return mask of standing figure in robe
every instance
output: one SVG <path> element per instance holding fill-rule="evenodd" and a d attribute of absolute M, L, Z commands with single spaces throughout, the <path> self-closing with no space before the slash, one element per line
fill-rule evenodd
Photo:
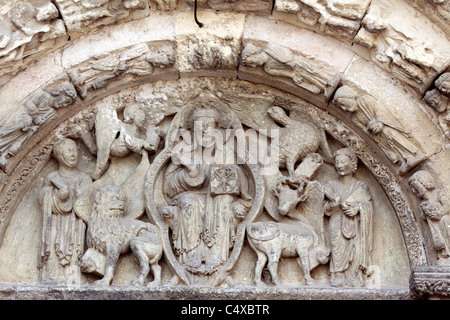
<path fill-rule="evenodd" d="M 422 218 L 427 222 L 432 239 L 433 246 L 437 253 L 437 265 L 450 266 L 450 201 L 444 191 L 440 189 L 430 173 L 424 170 L 418 170 L 407 180 L 414 194 L 420 199 L 419 212 Z"/>
<path fill-rule="evenodd" d="M 74 205 L 77 199 L 87 192 L 92 187 L 92 180 L 90 176 L 77 169 L 78 157 L 77 143 L 70 139 L 63 139 L 54 146 L 53 153 L 59 164 L 59 169 L 49 174 L 46 179 L 40 195 L 43 222 L 40 255 L 40 282 L 47 284 L 80 284 L 81 275 L 79 261 L 84 252 L 86 225 L 74 212 Z"/>
<path fill-rule="evenodd" d="M 364 286 L 371 262 L 373 213 L 373 205 L 371 195 L 366 184 L 354 178 L 353 174 L 357 169 L 358 158 L 350 148 L 343 148 L 334 153 L 335 168 L 340 177 L 335 180 L 329 181 L 324 184 L 325 199 L 325 214 L 330 217 L 328 233 L 331 251 L 330 267 L 331 277 L 331 286 L 339 287 L 346 285 L 357 287 Z"/>

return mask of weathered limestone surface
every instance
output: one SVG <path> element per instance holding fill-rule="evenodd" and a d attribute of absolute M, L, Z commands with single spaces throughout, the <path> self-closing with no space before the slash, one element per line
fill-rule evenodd
<path fill-rule="evenodd" d="M 369 50 L 372 61 L 386 70 L 390 70 L 397 78 L 423 93 L 430 85 L 434 78 L 448 68 L 450 49 L 445 32 L 435 27 L 431 21 L 417 15 L 415 10 L 403 3 L 381 0 L 372 2 L 362 22 L 362 27 L 354 39 L 355 43 L 364 46 Z M 403 19 L 405 14 L 412 18 Z"/>
<path fill-rule="evenodd" d="M 0 3 L 0 283 L 0 296 L 5 299 L 80 298 L 105 299 L 127 298 L 270 299 L 372 299 L 447 298 L 450 260 L 449 136 L 449 73 L 448 10 L 446 1 L 285 0 L 269 1 L 201 1 L 194 17 L 193 1 L 93 0 L 27 1 Z"/>
<path fill-rule="evenodd" d="M 272 83 L 283 83 L 281 88 L 292 93 L 301 92 L 305 99 L 318 105 L 325 106 L 339 82 L 341 76 L 349 65 L 355 54 L 337 41 L 331 40 L 304 29 L 297 29 L 288 24 L 281 23 L 274 20 L 269 20 L 259 17 L 249 17 L 246 22 L 243 38 L 244 51 L 241 57 L 241 66 L 239 70 L 239 78 L 264 83 L 273 79 Z M 266 58 L 258 58 L 259 52 L 252 53 L 251 45 L 265 51 Z M 268 31 L 263 33 L 259 32 L 262 27 Z M 283 74 L 283 70 L 289 70 Z M 290 70 L 292 75 L 287 74 Z"/>
<path fill-rule="evenodd" d="M 66 30 L 63 20 L 59 18 L 59 12 L 55 5 L 50 1 L 8 1 L 2 7 L 2 14 L 0 22 L 0 77 L 4 78 L 0 82 L 1 86 L 13 75 L 24 69 L 31 63 L 37 60 L 44 55 L 65 44 Z M 3 77 L 5 74 L 10 76 Z"/>
<path fill-rule="evenodd" d="M 199 13 L 198 18 L 205 26 L 200 29 L 192 18 L 191 12 L 187 12 L 179 13 L 174 16 L 175 22 L 175 37 L 178 47 L 177 60 L 181 77 L 186 76 L 221 76 L 236 77 L 242 34 L 244 29 L 245 15 L 239 14 L 217 13 L 208 11 Z"/>

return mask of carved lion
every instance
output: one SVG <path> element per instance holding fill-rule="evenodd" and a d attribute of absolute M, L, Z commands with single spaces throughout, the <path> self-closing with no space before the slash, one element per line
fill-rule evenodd
<path fill-rule="evenodd" d="M 154 225 L 141 221 L 129 218 L 124 216 L 126 201 L 126 195 L 122 188 L 114 184 L 110 184 L 99 188 L 94 195 L 94 201 L 91 214 L 88 221 L 87 238 L 87 244 L 89 248 L 83 257 L 81 263 L 81 268 L 83 272 L 94 272 L 104 275 L 102 279 L 95 282 L 96 285 L 104 285 L 109 286 L 112 280 L 119 256 L 131 250 L 139 263 L 140 267 L 140 271 L 139 275 L 132 283 L 132 285 L 143 285 L 151 266 L 154 276 L 154 281 L 147 285 L 159 285 L 161 280 L 161 269 L 158 263 L 163 253 L 162 243 L 158 235 L 158 231 Z M 99 259 L 97 252 L 101 254 L 105 257 L 104 262 Z M 105 270 L 97 270 L 99 265 Z M 96 262 L 97 259 L 102 263 Z M 97 251 L 93 254 L 93 250 Z"/>

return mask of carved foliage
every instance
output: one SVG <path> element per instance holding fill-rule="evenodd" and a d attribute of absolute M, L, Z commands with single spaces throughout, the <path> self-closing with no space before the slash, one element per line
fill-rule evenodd
<path fill-rule="evenodd" d="M 415 267 L 412 272 L 410 279 L 410 286 L 412 293 L 413 298 L 420 299 L 438 298 L 439 299 L 448 299 L 450 296 L 450 274 L 447 269 L 443 268 L 433 267 Z"/>

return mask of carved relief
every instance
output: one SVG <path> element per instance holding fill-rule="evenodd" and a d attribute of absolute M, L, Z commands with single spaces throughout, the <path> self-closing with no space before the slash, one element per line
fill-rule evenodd
<path fill-rule="evenodd" d="M 241 54 L 241 62 L 244 67 L 262 68 L 265 73 L 271 76 L 289 79 L 288 81 L 314 95 L 322 95 L 326 98 L 329 98 L 339 83 L 340 75 L 328 68 L 302 56 L 296 55 L 289 49 L 281 46 L 270 43 L 263 47 L 250 43 L 246 45 Z"/>
<path fill-rule="evenodd" d="M 441 29 L 448 34 L 450 30 L 450 23 L 449 25 L 450 17 L 450 2 L 443 0 L 408 0 L 407 3 L 411 4 L 415 8 L 432 21 L 437 26 Z"/>
<path fill-rule="evenodd" d="M 363 26 L 354 39 L 355 43 L 359 44 L 369 49 L 372 60 L 381 67 L 392 72 L 396 77 L 415 88 L 422 93 L 429 85 L 432 78 L 438 73 L 443 71 L 446 67 L 450 51 L 445 36 L 431 29 L 419 27 L 423 25 L 419 19 L 415 25 L 412 19 L 407 22 L 402 19 L 398 19 L 397 12 L 401 12 L 401 9 L 397 10 L 393 9 L 394 3 L 390 1 L 381 0 L 371 4 L 362 22 Z M 429 37 L 429 33 L 436 34 L 436 37 Z M 411 16 L 415 14 L 413 10 L 408 8 L 411 12 Z"/>
<path fill-rule="evenodd" d="M 416 171 L 408 180 L 408 183 L 413 191 L 420 200 L 419 211 L 423 219 L 427 222 L 432 238 L 433 246 L 437 253 L 438 257 L 437 265 L 444 266 L 450 266 L 450 201 L 444 191 L 440 189 L 436 186 L 435 180 L 429 172 L 424 170 Z"/>
<path fill-rule="evenodd" d="M 181 281 L 191 284 L 218 285 L 229 278 L 227 274 L 241 250 L 245 228 L 244 221 L 249 221 L 261 210 L 263 185 L 255 185 L 255 169 L 249 171 L 249 161 L 246 157 L 243 165 L 237 164 L 235 152 L 224 149 L 222 155 L 211 158 L 198 158 L 206 155 L 214 148 L 222 148 L 226 129 L 242 129 L 232 114 L 227 113 L 228 108 L 219 99 L 209 95 L 200 95 L 185 106 L 178 115 L 184 115 L 179 124 L 174 120 L 176 126 L 171 129 L 172 134 L 168 132 L 168 137 L 172 139 L 178 130 L 183 130 L 186 139 L 177 143 L 166 139 L 166 149 L 159 156 L 161 160 L 154 159 L 153 167 L 168 160 L 164 168 L 158 168 L 163 172 L 162 195 L 153 199 L 154 195 L 150 195 L 150 211 L 154 219 L 158 221 L 161 227 L 168 226 L 172 231 L 171 245 L 174 251 L 179 271 L 173 281 Z M 155 183 L 155 169 L 150 168 L 148 183 Z M 227 155 L 231 155 L 231 162 L 224 161 Z M 156 208 L 160 214 L 156 216 L 152 211 Z M 236 137 L 227 135 L 232 142 Z M 235 126 L 229 125 L 235 121 Z"/>
<path fill-rule="evenodd" d="M 87 177 L 91 185 L 76 194 L 78 175 L 64 176 L 70 189 L 73 181 L 74 196 L 69 193 L 70 204 L 64 200 L 67 192 L 56 180 L 49 184 L 57 206 L 42 218 L 49 222 L 48 214 L 56 217 L 62 204 L 88 233 L 81 249 L 70 251 L 70 242 L 55 254 L 50 249 L 49 259 L 43 258 L 42 275 L 49 273 L 67 261 L 77 260 L 78 276 L 61 276 L 60 283 L 85 281 L 98 285 L 113 285 L 128 269 L 118 267 L 118 263 L 135 263 L 126 259 L 132 255 L 138 259 L 139 271 L 131 285 L 150 285 L 227 286 L 272 284 L 261 276 L 266 263 L 275 287 L 285 285 L 285 267 L 296 258 L 301 268 L 291 266 L 289 271 L 299 275 L 299 285 L 304 277 L 306 285 L 365 286 L 371 275 L 374 210 L 372 195 L 365 181 L 352 177 L 356 167 L 355 156 L 346 151 L 337 152 L 333 160 L 347 160 L 344 170 L 336 163 L 336 172 L 325 160 L 332 149 L 344 144 L 354 149 L 394 199 L 414 265 L 423 263 L 420 235 L 416 237 L 414 226 L 410 224 L 408 207 L 388 168 L 379 162 L 361 139 L 327 113 L 313 112 L 303 104 L 296 104 L 293 99 L 271 92 L 263 108 L 255 108 L 253 119 L 244 119 L 249 100 L 261 101 L 265 87 L 259 91 L 241 81 L 229 80 L 233 85 L 239 82 L 239 94 L 231 107 L 224 93 L 230 84 L 220 87 L 199 80 L 185 79 L 179 91 L 170 89 L 171 97 L 167 103 L 184 107 L 163 109 L 157 119 L 147 119 L 152 114 L 147 104 L 166 92 L 166 82 L 158 86 L 144 85 L 125 92 L 120 97 L 106 98 L 71 118 L 58 128 L 56 137 L 70 137 L 83 144 L 83 170 L 94 176 L 94 180 L 77 169 L 73 172 Z M 293 157 L 288 167 L 282 160 L 274 184 L 270 176 L 261 176 L 261 165 L 248 153 L 240 154 L 231 148 L 232 162 L 222 161 L 230 146 L 226 142 L 239 140 L 244 121 L 252 126 L 245 130 L 268 128 L 280 130 L 280 157 Z M 248 283 L 237 283 L 242 266 L 251 270 Z M 270 193 L 275 199 L 274 216 L 265 205 Z M 81 273 L 93 273 L 103 278 L 95 282 Z M 190 85 L 204 92 L 208 88 L 218 94 L 192 92 Z M 300 143 L 288 135 L 290 131 L 302 137 Z M 164 149 L 160 141 L 160 130 L 165 132 Z M 99 157 L 105 158 L 106 167 L 98 166 Z M 43 241 L 43 248 L 53 247 L 53 242 Z M 338 140 L 331 143 L 324 130 Z M 59 176 L 63 166 L 60 162 L 60 169 L 51 175 Z M 43 239 L 47 239 L 48 229 L 44 228 Z M 130 165 L 141 158 L 137 168 Z M 160 267 L 158 262 L 163 256 L 165 261 Z M 120 172 L 125 167 L 131 175 Z M 71 234 L 60 232 L 69 239 Z M 328 270 L 333 274 L 330 280 Z M 342 175 L 336 179 L 329 177 Z"/>
<path fill-rule="evenodd" d="M 248 1 L 238 0 L 205 0 L 203 1 L 198 1 L 198 4 L 206 3 L 209 8 L 216 10 L 225 10 L 241 12 L 248 12 L 260 14 L 270 14 L 272 6 L 272 1 L 266 0 L 252 0 Z M 194 0 L 187 0 L 187 3 L 192 6 L 194 5 Z"/>
<path fill-rule="evenodd" d="M 435 82 L 431 90 L 427 91 L 423 99 L 429 107 L 431 107 L 437 114 L 437 122 L 442 129 L 449 142 L 450 138 L 450 109 L 449 107 L 450 103 L 449 99 L 450 93 L 450 73 L 446 72 L 439 77 Z"/>
<path fill-rule="evenodd" d="M 338 37 L 343 37 L 352 40 L 360 27 L 360 23 L 370 3 L 370 0 L 330 0 L 326 1 L 308 0 L 276 0 L 275 7 L 279 12 L 294 13 L 297 15 L 297 19 L 308 26 L 317 28 L 322 32 Z"/>
<path fill-rule="evenodd" d="M 16 156 L 21 149 L 21 146 L 44 124 L 56 118 L 56 109 L 63 108 L 73 103 L 77 96 L 75 89 L 72 84 L 65 82 L 48 91 L 40 89 L 30 97 L 26 101 L 23 109 L 10 120 L 5 119 L 0 128 L 0 167 L 5 170 L 9 158 Z"/>
<path fill-rule="evenodd" d="M 94 58 L 80 66 L 71 69 L 68 73 L 80 96 L 84 99 L 88 96 L 89 91 L 97 90 L 105 88 L 112 82 L 127 77 L 131 80 L 137 77 L 150 76 L 156 68 L 164 69 L 173 65 L 175 61 L 175 51 L 170 45 L 149 48 L 147 44 L 142 43 L 118 52 L 114 52 L 102 57 Z"/>
<path fill-rule="evenodd" d="M 210 69 L 214 70 L 223 69 L 227 70 L 236 68 L 237 57 L 238 55 L 235 49 L 229 42 L 229 41 L 218 38 L 213 43 L 210 38 L 208 40 L 195 37 L 191 37 L 187 39 L 189 48 L 193 48 L 192 55 L 189 59 L 189 63 L 197 70 Z"/>
<path fill-rule="evenodd" d="M 423 149 L 421 147 L 408 130 L 405 129 L 399 120 L 370 95 L 364 93 L 360 95 L 353 89 L 348 86 L 342 86 L 336 92 L 334 96 L 333 102 L 344 111 L 351 113 L 351 120 L 360 128 L 372 138 L 384 152 L 392 163 L 399 165 L 399 174 L 403 175 L 408 172 L 421 163 L 426 160 Z"/>
<path fill-rule="evenodd" d="M 98 109 L 95 119 L 97 153 L 96 167 L 92 177 L 99 179 L 106 170 L 110 156 L 119 157 L 123 157 L 132 152 L 139 154 L 145 151 L 155 151 L 159 145 L 161 134 L 159 128 L 152 125 L 146 125 L 146 115 L 139 104 L 130 104 L 123 109 L 124 121 L 119 120 L 117 113 L 113 106 L 105 106 Z"/>
<path fill-rule="evenodd" d="M 410 280 L 410 286 L 412 293 L 413 297 L 417 299 L 431 299 L 429 298 L 448 299 L 450 296 L 450 275 L 447 267 L 437 267 L 423 266 L 413 268 Z"/>
<path fill-rule="evenodd" d="M 263 285 L 261 278 L 262 270 L 267 260 L 269 270 L 275 285 L 280 285 L 278 277 L 278 264 L 280 257 L 294 257 L 298 256 L 299 263 L 305 276 L 306 283 L 309 285 L 315 284 L 315 280 L 311 276 L 309 272 L 319 264 L 324 264 L 328 262 L 329 249 L 322 245 L 318 245 L 317 235 L 312 231 L 308 225 L 303 225 L 299 223 L 296 225 L 271 222 L 256 222 L 249 224 L 247 229 L 248 240 L 250 245 L 257 254 L 258 258 L 255 271 L 255 276 L 254 280 L 257 285 Z"/>
<path fill-rule="evenodd" d="M 330 160 L 331 154 L 325 135 L 323 128 L 319 128 L 313 124 L 305 121 L 302 121 L 289 118 L 284 110 L 280 107 L 273 106 L 268 110 L 268 114 L 275 122 L 281 126 L 278 130 L 280 142 L 279 150 L 278 165 L 280 169 L 287 168 L 290 178 L 294 179 L 295 173 L 295 164 L 302 160 L 311 153 L 318 152 L 319 146 Z"/>
<path fill-rule="evenodd" d="M 95 137 L 94 129 L 95 125 L 95 119 L 96 113 L 89 109 L 85 110 L 74 116 L 67 121 L 67 125 L 61 128 L 61 132 L 62 136 L 73 139 L 80 139 L 84 144 L 91 154 L 97 154 L 97 145 Z"/>
<path fill-rule="evenodd" d="M 38 59 L 43 54 L 53 49 L 57 40 L 66 35 L 66 30 L 63 20 L 59 19 L 58 11 L 52 2 L 48 1 L 38 6 L 22 1 L 18 1 L 11 9 L 7 15 L 0 17 L 0 76 L 10 73 L 14 74 L 23 69 L 30 60 Z"/>
<path fill-rule="evenodd" d="M 199 34 L 195 35 L 180 35 L 178 42 L 178 58 L 177 63 L 181 72 L 191 74 L 201 74 L 210 71 L 214 71 L 216 75 L 220 73 L 224 74 L 235 73 L 237 68 L 240 45 L 239 40 L 231 35 L 225 36 Z"/>
<path fill-rule="evenodd" d="M 172 11 L 176 9 L 178 5 L 179 0 L 149 0 L 150 8 L 153 11 L 158 11 L 156 10 L 163 11 Z"/>
<path fill-rule="evenodd" d="M 248 241 L 258 258 L 255 269 L 254 281 L 258 286 L 265 285 L 261 280 L 261 274 L 266 262 L 274 284 L 280 285 L 278 274 L 278 264 L 281 257 L 298 257 L 298 262 L 303 272 L 307 285 L 314 285 L 315 281 L 309 272 L 320 264 L 325 264 L 329 262 L 330 249 L 325 246 L 324 236 L 323 207 L 323 193 L 319 187 L 319 199 L 314 195 L 317 182 L 304 180 L 305 175 L 300 174 L 300 180 L 288 177 L 280 178 L 276 189 L 272 189 L 279 203 L 277 210 L 281 217 L 279 222 L 257 222 L 247 225 L 247 235 Z M 312 208 L 308 202 L 312 200 L 320 200 L 316 207 Z M 298 208 L 299 203 L 303 204 Z"/>
<path fill-rule="evenodd" d="M 73 140 L 63 139 L 54 146 L 54 156 L 58 161 L 60 169 L 49 174 L 41 191 L 40 199 L 42 206 L 42 234 L 40 256 L 40 282 L 47 284 L 81 284 L 79 263 L 84 250 L 86 225 L 77 215 L 74 210 L 76 200 L 89 190 L 92 183 L 90 176 L 77 169 L 78 157 L 77 145 Z"/>
<path fill-rule="evenodd" d="M 99 26 L 113 23 L 119 20 L 127 19 L 136 12 L 141 17 L 146 15 L 148 10 L 148 5 L 146 1 L 142 0 L 84 0 L 80 1 L 74 0 L 55 0 L 55 3 L 67 27 L 68 31 L 82 31 L 86 28 L 94 28 Z"/>
<path fill-rule="evenodd" d="M 367 144 L 364 140 L 357 135 L 348 127 L 339 121 L 323 113 L 318 115 L 328 133 L 344 145 L 350 147 L 355 153 L 363 164 L 367 166 L 388 195 L 391 202 L 398 216 L 411 262 L 415 266 L 423 266 L 427 264 L 427 260 L 422 236 L 417 227 L 415 216 L 409 205 L 395 174 L 376 156 L 374 151 Z"/>
<path fill-rule="evenodd" d="M 331 274 L 330 285 L 337 287 L 348 285 L 357 287 L 364 286 L 371 264 L 373 217 L 373 210 L 372 197 L 366 184 L 354 178 L 352 174 L 356 171 L 358 159 L 351 149 L 346 148 L 334 152 L 335 167 L 340 177 L 336 180 L 329 181 L 324 184 L 325 201 L 325 214 L 330 217 L 328 230 L 331 246 L 330 270 Z"/>
<path fill-rule="evenodd" d="M 161 279 L 161 269 L 158 263 L 163 251 L 158 231 L 155 226 L 129 217 L 137 214 L 135 212 L 125 212 L 127 198 L 125 192 L 118 185 L 104 185 L 95 192 L 92 210 L 87 221 L 87 241 L 88 249 L 81 259 L 81 271 L 90 273 L 94 272 L 103 276 L 101 280 L 96 281 L 95 285 L 109 286 L 112 281 L 117 264 L 120 255 L 130 250 L 136 258 L 140 266 L 140 272 L 137 278 L 133 281 L 131 285 L 143 285 L 149 271 L 153 270 L 154 280 L 148 286 L 160 285 Z"/>

